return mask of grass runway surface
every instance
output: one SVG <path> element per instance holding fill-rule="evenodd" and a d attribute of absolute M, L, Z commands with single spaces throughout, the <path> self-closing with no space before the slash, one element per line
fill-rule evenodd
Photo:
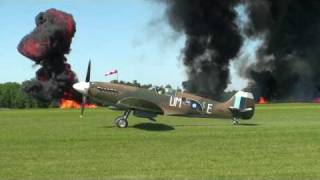
<path fill-rule="evenodd" d="M 156 124 L 133 116 L 129 116 L 129 126 L 126 130 L 114 127 L 113 122 L 114 118 L 123 112 L 103 108 L 87 110 L 83 119 L 79 119 L 79 110 L 62 110 L 58 109 L 32 110 L 6 110 L 0 111 L 0 179 L 320 179 L 320 104 L 273 104 L 257 106 L 254 118 L 248 121 L 241 121 L 241 126 L 233 126 L 231 121 L 221 120 L 158 116 Z"/>

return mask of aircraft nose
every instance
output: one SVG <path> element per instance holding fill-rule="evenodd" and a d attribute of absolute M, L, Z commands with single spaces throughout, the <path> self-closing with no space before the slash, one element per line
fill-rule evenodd
<path fill-rule="evenodd" d="M 74 89 L 78 92 L 82 94 L 87 95 L 88 93 L 89 88 L 90 84 L 87 82 L 78 82 L 80 83 L 75 83 L 73 86 Z"/>

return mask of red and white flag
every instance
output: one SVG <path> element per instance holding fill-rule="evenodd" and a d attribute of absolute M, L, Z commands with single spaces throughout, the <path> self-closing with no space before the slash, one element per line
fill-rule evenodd
<path fill-rule="evenodd" d="M 109 76 L 115 74 L 119 73 L 118 72 L 116 69 L 114 70 L 113 70 L 107 73 L 105 73 L 105 76 Z"/>

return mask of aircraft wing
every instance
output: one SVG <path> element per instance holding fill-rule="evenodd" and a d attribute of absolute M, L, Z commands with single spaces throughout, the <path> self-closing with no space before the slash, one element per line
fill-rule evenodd
<path fill-rule="evenodd" d="M 131 109 L 135 109 L 152 112 L 159 113 L 163 114 L 163 110 L 157 105 L 154 103 L 147 100 L 142 99 L 133 97 L 129 97 L 127 98 L 121 99 L 121 100 L 117 102 L 117 106 L 118 106 Z"/>

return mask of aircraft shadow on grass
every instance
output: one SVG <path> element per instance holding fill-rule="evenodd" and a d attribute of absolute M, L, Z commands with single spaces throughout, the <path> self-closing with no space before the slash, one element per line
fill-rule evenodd
<path fill-rule="evenodd" d="M 208 124 L 189 124 L 183 125 L 185 124 L 168 125 L 159 123 L 141 123 L 131 126 L 134 128 L 135 128 L 148 131 L 168 131 L 175 130 L 176 127 L 211 127 L 216 125 Z"/>
<path fill-rule="evenodd" d="M 136 124 L 132 126 L 133 128 L 149 131 L 169 131 L 174 130 L 176 129 L 172 126 L 164 124 L 156 123 L 138 123 L 140 124 Z"/>
<path fill-rule="evenodd" d="M 134 125 L 130 127 L 133 128 L 134 128 L 147 131 L 170 131 L 175 130 L 175 127 L 210 127 L 215 126 L 217 125 L 207 124 L 189 124 L 185 125 L 181 124 L 173 125 L 169 125 L 158 123 L 140 123 Z M 258 124 L 250 123 L 241 123 L 240 126 L 249 126 L 247 127 L 254 126 L 258 126 Z M 104 126 L 104 128 L 113 128 L 116 126 Z"/>
<path fill-rule="evenodd" d="M 258 126 L 258 124 L 252 123 L 241 123 L 238 125 L 243 126 Z"/>
<path fill-rule="evenodd" d="M 158 123 L 138 123 L 140 124 L 136 124 L 132 126 L 129 126 L 129 128 L 133 128 L 147 131 L 171 131 L 176 129 L 172 126 Z M 117 126 L 103 126 L 103 128 L 114 128 Z"/>

